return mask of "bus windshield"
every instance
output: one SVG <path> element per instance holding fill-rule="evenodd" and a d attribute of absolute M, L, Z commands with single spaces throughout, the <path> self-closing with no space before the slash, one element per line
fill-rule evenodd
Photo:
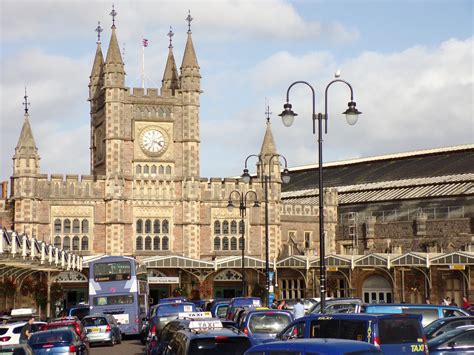
<path fill-rule="evenodd" d="M 115 281 L 130 280 L 131 276 L 131 265 L 129 261 L 120 261 L 118 262 L 96 263 L 93 268 L 94 275 L 94 279 L 96 282 Z"/>
<path fill-rule="evenodd" d="M 93 301 L 93 305 L 96 306 L 116 305 L 131 304 L 132 304 L 134 300 L 133 295 L 114 295 L 112 296 L 98 296 L 94 297 Z"/>

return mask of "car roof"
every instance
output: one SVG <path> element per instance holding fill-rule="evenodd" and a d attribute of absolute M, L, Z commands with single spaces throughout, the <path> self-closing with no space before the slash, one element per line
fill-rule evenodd
<path fill-rule="evenodd" d="M 422 316 L 418 314 L 378 314 L 368 313 L 370 314 L 362 313 L 331 313 L 329 314 L 313 314 L 307 315 L 301 318 L 298 318 L 298 320 L 306 320 L 322 318 L 325 319 L 337 319 L 368 320 L 381 319 L 390 318 L 388 319 L 397 318 L 401 319 L 408 318 L 415 318 L 420 319 Z"/>
<path fill-rule="evenodd" d="M 365 306 L 376 307 L 398 307 L 429 308 L 440 308 L 457 310 L 461 308 L 454 306 L 443 305 L 429 304 L 418 304 L 398 303 L 382 303 L 384 304 L 376 303 L 368 303 L 370 304 L 365 304 Z"/>
<path fill-rule="evenodd" d="M 65 319 L 67 320 L 56 320 L 47 324 L 47 326 L 56 325 L 74 325 L 79 322 L 81 321 L 77 320 Z"/>
<path fill-rule="evenodd" d="M 187 337 L 191 339 L 200 338 L 205 338 L 219 336 L 238 337 L 247 338 L 247 336 L 242 332 L 236 329 L 227 328 L 223 327 L 224 328 L 212 329 L 203 330 L 187 329 L 180 329 L 179 332 L 185 333 Z"/>
<path fill-rule="evenodd" d="M 366 342 L 354 340 L 321 338 L 313 338 L 309 339 L 294 339 L 290 341 L 280 341 L 270 342 L 252 347 L 252 352 L 267 350 L 271 350 L 286 349 L 290 346 L 292 350 L 311 350 L 314 346 L 314 350 L 320 350 L 325 351 L 333 349 L 343 350 L 341 351 L 352 350 L 377 349 L 375 346 Z"/>

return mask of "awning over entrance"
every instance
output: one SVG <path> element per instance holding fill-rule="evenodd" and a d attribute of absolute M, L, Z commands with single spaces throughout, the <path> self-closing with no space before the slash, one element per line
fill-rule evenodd
<path fill-rule="evenodd" d="M 308 267 L 308 260 L 306 257 L 302 256 L 291 256 L 276 262 L 277 269 L 278 268 L 294 268 L 307 269 Z"/>
<path fill-rule="evenodd" d="M 394 267 L 400 267 L 404 266 L 413 267 L 429 267 L 429 255 L 426 253 L 419 253 L 409 252 L 396 257 L 392 258 L 390 264 Z"/>
<path fill-rule="evenodd" d="M 474 253 L 470 252 L 452 252 L 452 253 L 441 255 L 430 259 L 430 264 L 433 265 L 474 265 Z"/>
<path fill-rule="evenodd" d="M 229 268 L 242 268 L 242 258 L 239 256 L 233 256 L 225 258 L 221 259 L 218 259 L 215 261 L 216 269 Z M 244 259 L 244 268 L 253 268 L 264 269 L 266 266 L 265 261 L 256 258 L 245 256 Z M 269 267 L 273 269 L 273 264 L 269 262 Z"/>
<path fill-rule="evenodd" d="M 168 268 L 201 269 L 214 269 L 214 262 L 194 259 L 188 258 L 181 256 L 158 256 L 149 258 L 143 259 L 141 260 L 147 267 L 152 268 Z"/>
<path fill-rule="evenodd" d="M 374 254 L 369 254 L 360 258 L 359 258 L 354 261 L 354 267 L 382 267 L 389 268 L 389 254 L 380 254 L 372 253 Z"/>
<path fill-rule="evenodd" d="M 351 268 L 352 266 L 352 261 L 349 257 L 345 256 L 331 255 L 327 255 L 325 258 L 326 267 L 347 268 Z M 310 263 L 310 267 L 314 267 L 319 268 L 320 264 L 320 260 L 318 257 L 317 259 L 313 259 Z"/>

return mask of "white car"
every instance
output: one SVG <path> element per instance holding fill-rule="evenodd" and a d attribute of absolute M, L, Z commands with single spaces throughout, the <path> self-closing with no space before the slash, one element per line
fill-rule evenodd
<path fill-rule="evenodd" d="M 28 322 L 25 321 L 20 321 L 16 322 L 3 324 L 0 324 L 0 346 L 5 345 L 10 345 L 19 344 L 20 335 L 22 327 Z M 39 330 L 40 326 L 41 326 L 47 323 L 43 322 L 34 322 L 32 326 L 32 331 L 35 332 Z"/>

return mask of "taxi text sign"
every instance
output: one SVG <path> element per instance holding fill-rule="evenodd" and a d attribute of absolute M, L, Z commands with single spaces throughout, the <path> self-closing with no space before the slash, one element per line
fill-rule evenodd
<path fill-rule="evenodd" d="M 182 319 L 187 318 L 197 319 L 200 318 L 212 318 L 212 316 L 211 312 L 181 312 L 178 314 L 178 318 Z"/>

